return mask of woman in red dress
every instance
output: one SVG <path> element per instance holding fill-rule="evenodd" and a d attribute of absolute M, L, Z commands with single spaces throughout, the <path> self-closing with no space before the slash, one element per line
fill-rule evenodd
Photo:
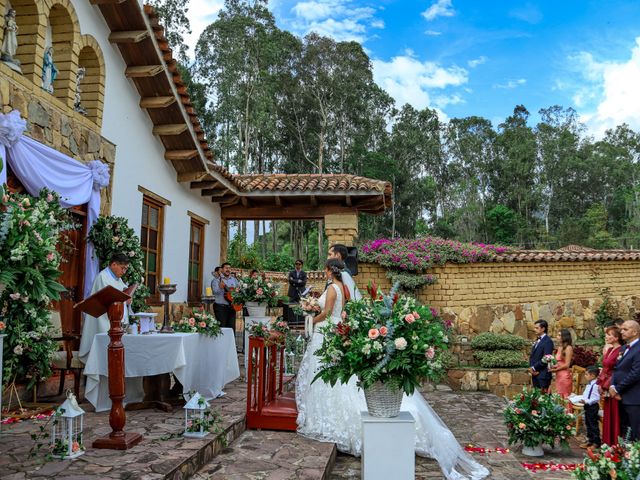
<path fill-rule="evenodd" d="M 609 396 L 608 391 L 610 386 L 614 368 L 616 364 L 621 347 L 622 339 L 619 328 L 614 325 L 605 328 L 605 344 L 603 351 L 602 369 L 597 381 L 604 398 L 604 410 L 602 440 L 602 444 L 613 445 L 617 445 L 619 434 L 619 401 Z"/>

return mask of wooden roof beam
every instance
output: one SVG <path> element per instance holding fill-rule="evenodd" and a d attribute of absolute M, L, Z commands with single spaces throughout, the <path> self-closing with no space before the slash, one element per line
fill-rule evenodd
<path fill-rule="evenodd" d="M 189 160 L 193 158 L 198 155 L 198 150 L 166 150 L 165 153 L 165 159 L 171 161 L 182 161 Z"/>
<path fill-rule="evenodd" d="M 215 181 L 192 181 L 190 185 L 191 190 L 192 189 L 204 189 L 213 188 L 219 185 L 219 182 Z"/>
<path fill-rule="evenodd" d="M 140 107 L 147 109 L 164 108 L 169 106 L 173 104 L 176 100 L 175 96 L 159 96 L 155 97 L 145 97 L 140 100 Z"/>
<path fill-rule="evenodd" d="M 185 123 L 180 123 L 176 124 L 170 124 L 158 125 L 154 126 L 153 131 L 153 135 L 164 136 L 172 136 L 179 135 L 186 131 L 188 127 Z"/>
<path fill-rule="evenodd" d="M 352 200 L 350 195 L 347 195 L 345 198 L 345 202 L 347 206 L 351 207 L 352 205 Z"/>
<path fill-rule="evenodd" d="M 275 198 L 275 202 L 276 206 L 281 207 L 282 207 L 282 200 L 280 196 L 278 195 L 276 195 Z"/>
<path fill-rule="evenodd" d="M 244 207 L 250 207 L 251 205 L 251 204 L 248 198 L 244 196 L 243 196 L 241 197 L 240 198 L 241 202 Z"/>
<path fill-rule="evenodd" d="M 164 69 L 162 65 L 144 65 L 140 66 L 130 66 L 125 69 L 125 76 L 128 78 L 144 78 L 153 77 L 159 74 Z"/>
<path fill-rule="evenodd" d="M 177 180 L 179 183 L 197 181 L 205 177 L 209 174 L 206 172 L 184 172 L 177 174 Z"/>
<path fill-rule="evenodd" d="M 315 195 L 311 195 L 310 198 L 310 202 L 313 207 L 317 207 L 318 206 L 318 202 L 316 197 Z"/>
<path fill-rule="evenodd" d="M 109 40 L 111 43 L 122 44 L 133 44 L 138 43 L 145 39 L 149 36 L 148 30 L 137 30 L 133 31 L 122 31 L 112 32 L 109 36 Z"/>
<path fill-rule="evenodd" d="M 201 193 L 202 196 L 221 197 L 225 196 L 229 191 L 228 189 L 224 188 L 210 188 L 208 189 L 203 189 Z"/>

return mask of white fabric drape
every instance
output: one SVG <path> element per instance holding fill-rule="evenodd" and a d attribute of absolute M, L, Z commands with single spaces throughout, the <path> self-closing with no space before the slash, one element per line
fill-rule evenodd
<path fill-rule="evenodd" d="M 22 119 L 18 110 L 14 110 L 7 114 L 0 114 L 0 157 L 11 166 L 12 170 L 30 195 L 37 196 L 44 187 L 59 193 L 61 205 L 65 208 L 88 203 L 88 226 L 89 231 L 97 219 L 100 211 L 100 190 L 108 185 L 110 176 L 108 166 L 97 160 L 84 164 L 54 149 L 23 135 L 26 128 L 26 121 Z M 87 242 L 84 284 L 84 295 L 89 296 L 95 276 L 99 273 L 99 264 L 94 252 L 94 248 L 92 242 Z M 0 172 L 0 185 L 7 182 L 6 164 Z"/>

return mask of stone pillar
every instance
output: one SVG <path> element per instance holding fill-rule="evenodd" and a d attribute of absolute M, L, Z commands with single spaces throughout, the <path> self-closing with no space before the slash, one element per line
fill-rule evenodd
<path fill-rule="evenodd" d="M 357 211 L 352 213 L 344 214 L 329 214 L 325 215 L 325 233 L 327 237 L 329 245 L 337 243 L 346 245 L 347 246 L 353 246 L 358 236 L 358 220 Z"/>
<path fill-rule="evenodd" d="M 220 253 L 219 264 L 222 264 L 227 259 L 228 247 L 228 221 L 222 217 L 221 221 L 220 242 Z"/>

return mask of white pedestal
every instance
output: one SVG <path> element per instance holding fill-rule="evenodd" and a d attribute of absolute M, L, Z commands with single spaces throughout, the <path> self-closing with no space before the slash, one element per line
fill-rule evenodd
<path fill-rule="evenodd" d="M 3 388 L 2 390 L 3 380 L 3 343 L 5 335 L 6 334 L 0 334 L 0 417 L 1 419 L 2 405 L 2 396 Z M 1 428 L 1 423 L 0 425 L 0 430 Z"/>
<path fill-rule="evenodd" d="M 415 420 L 409 412 L 401 411 L 398 417 L 392 418 L 383 418 L 370 416 L 367 412 L 361 412 L 362 431 L 361 478 L 365 480 L 413 480 L 415 476 Z"/>
<path fill-rule="evenodd" d="M 244 343 L 245 346 L 244 351 L 244 359 L 245 373 L 247 368 L 248 362 L 249 340 L 249 334 L 247 328 L 253 324 L 260 323 L 264 324 L 268 326 L 272 320 L 270 316 L 259 317 L 249 316 L 244 317 L 245 322 Z M 245 382 L 246 380 L 246 372 L 245 374 Z"/>

